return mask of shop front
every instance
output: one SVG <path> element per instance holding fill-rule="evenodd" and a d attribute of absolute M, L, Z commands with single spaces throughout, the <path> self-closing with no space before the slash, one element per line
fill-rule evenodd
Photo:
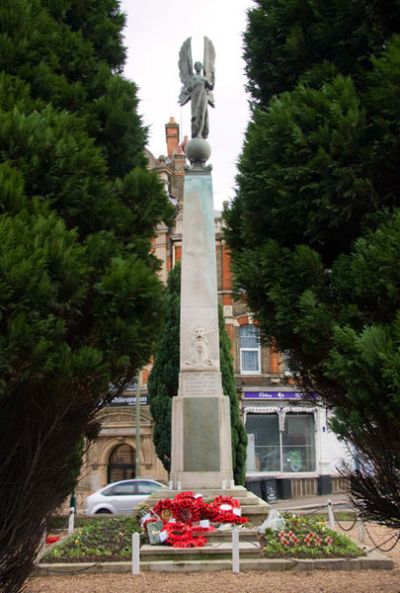
<path fill-rule="evenodd" d="M 349 456 L 346 448 L 329 429 L 329 415 L 325 408 L 318 406 L 315 397 L 310 396 L 305 400 L 301 393 L 286 387 L 285 390 L 273 389 L 266 390 L 244 389 L 242 395 L 243 417 L 248 437 L 247 468 L 246 472 L 248 487 L 266 499 L 322 494 L 326 494 L 344 489 L 346 485 L 340 474 L 340 469 L 345 461 L 349 461 Z"/>

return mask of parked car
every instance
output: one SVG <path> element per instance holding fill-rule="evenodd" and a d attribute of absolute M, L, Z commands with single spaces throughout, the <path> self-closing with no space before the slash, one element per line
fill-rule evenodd
<path fill-rule="evenodd" d="M 86 505 L 85 514 L 89 516 L 100 514 L 123 514 L 127 515 L 131 514 L 133 508 L 145 501 L 152 493 L 156 492 L 162 488 L 166 488 L 165 484 L 149 479 L 133 479 L 129 480 L 125 480 L 112 483 L 100 489 L 86 498 Z"/>

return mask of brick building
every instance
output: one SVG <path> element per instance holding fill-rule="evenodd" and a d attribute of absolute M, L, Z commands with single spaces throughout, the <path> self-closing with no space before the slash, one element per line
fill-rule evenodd
<path fill-rule="evenodd" d="M 284 356 L 270 347 L 260 345 L 258 328 L 245 302 L 234 300 L 230 253 L 224 240 L 222 213 L 215 210 L 216 247 L 219 302 L 223 305 L 226 328 L 231 340 L 236 382 L 243 416 L 249 440 L 247 460 L 248 487 L 265 497 L 277 495 L 281 497 L 297 496 L 340 490 L 344 485 L 336 468 L 348 454 L 329 429 L 327 411 L 302 398 L 293 381 Z M 124 396 L 101 412 L 103 426 L 99 438 L 90 448 L 86 457 L 78 492 L 78 501 L 82 505 L 84 495 L 112 481 L 134 477 L 136 456 L 135 407 L 137 385 L 133 382 Z M 169 272 L 182 255 L 182 231 L 183 186 L 186 161 L 184 151 L 186 139 L 181 143 L 178 123 L 171 117 L 165 127 L 167 155 L 156 158 L 147 151 L 149 168 L 157 172 L 178 211 L 174 227 L 159 226 L 153 242 L 154 252 L 161 262 L 160 277 L 165 282 Z M 151 438 L 152 421 L 147 403 L 147 380 L 151 365 L 141 370 L 139 389 L 142 397 L 139 457 L 141 476 L 154 478 L 166 482 L 168 477 L 156 456 Z"/>

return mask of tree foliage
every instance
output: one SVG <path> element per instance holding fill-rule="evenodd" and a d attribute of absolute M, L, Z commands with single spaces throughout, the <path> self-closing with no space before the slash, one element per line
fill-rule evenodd
<path fill-rule="evenodd" d="M 280 351 L 287 351 L 305 391 L 317 392 L 326 404 L 336 409 L 335 430 L 356 447 L 360 470 L 353 479 L 353 493 L 364 513 L 390 525 L 400 525 L 398 500 L 400 459 L 399 387 L 399 303 L 398 247 L 400 239 L 399 142 L 400 32 L 400 8 L 397 2 L 318 0 L 301 1 L 259 0 L 249 14 L 245 51 L 254 107 L 239 165 L 237 195 L 226 214 L 230 244 L 238 287 L 245 291 L 267 341 L 272 335 Z M 387 486 L 383 501 L 382 484 Z"/>
<path fill-rule="evenodd" d="M 172 397 L 177 396 L 179 383 L 180 353 L 180 289 L 181 267 L 178 263 L 169 274 L 167 287 L 166 308 L 167 308 L 165 325 L 156 350 L 153 367 L 149 377 L 148 386 L 151 413 L 155 423 L 153 438 L 157 454 L 165 468 L 169 473 L 171 465 L 171 423 Z M 247 440 L 247 435 L 240 417 L 240 409 L 234 377 L 232 358 L 230 350 L 230 341 L 225 326 L 222 307 L 219 307 L 219 329 L 220 365 L 224 395 L 230 397 L 233 471 L 236 484 L 244 484 Z"/>
<path fill-rule="evenodd" d="M 222 306 L 220 304 L 219 309 L 219 335 L 220 357 L 220 366 L 222 378 L 223 393 L 230 398 L 230 415 L 231 427 L 232 449 L 232 457 L 233 473 L 235 484 L 240 485 L 245 485 L 246 471 L 247 434 L 240 415 L 240 405 L 234 375 L 233 360 L 231 352 L 231 343 L 228 334 L 226 330 Z"/>
<path fill-rule="evenodd" d="M 7 593 L 17 592 L 30 571 L 46 517 L 66 498 L 76 482 L 83 434 L 91 438 L 96 432 L 95 412 L 114 395 L 119 394 L 141 365 L 147 362 L 160 326 L 164 290 L 156 275 L 157 263 L 150 251 L 155 224 L 173 215 L 159 180 L 143 168 L 146 132 L 137 113 L 136 86 L 121 75 L 126 50 L 121 43 L 124 20 L 117 0 L 0 0 L 0 358 L 0 499 L 0 589 Z"/>
<path fill-rule="evenodd" d="M 180 262 L 169 272 L 166 293 L 166 310 L 164 327 L 158 342 L 154 358 L 154 363 L 148 381 L 148 390 L 150 402 L 150 409 L 154 422 L 153 440 L 157 454 L 168 473 L 171 467 L 171 424 L 172 398 L 178 394 L 180 359 L 180 301 L 181 269 Z"/>

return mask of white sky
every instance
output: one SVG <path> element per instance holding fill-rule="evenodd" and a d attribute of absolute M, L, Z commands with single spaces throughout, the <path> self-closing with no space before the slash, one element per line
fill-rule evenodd
<path fill-rule="evenodd" d="M 166 153 L 165 125 L 172 115 L 180 125 L 181 140 L 185 134 L 190 137 L 190 104 L 180 107 L 177 101 L 181 86 L 178 68 L 178 56 L 181 45 L 187 37 L 192 37 L 192 51 L 193 61 L 203 61 L 203 36 L 208 36 L 216 48 L 216 82 L 214 91 L 216 109 L 210 108 L 210 134 L 208 139 L 212 148 L 211 158 L 215 208 L 221 208 L 223 201 L 233 198 L 237 159 L 241 151 L 244 133 L 249 119 L 248 100 L 244 88 L 246 81 L 242 56 L 242 35 L 246 27 L 246 9 L 252 6 L 252 0 L 127 0 L 121 0 L 122 8 L 127 15 L 125 43 L 129 51 L 124 75 L 138 85 L 140 102 L 139 111 L 143 117 L 143 123 L 150 127 L 148 147 L 155 157 Z"/>

